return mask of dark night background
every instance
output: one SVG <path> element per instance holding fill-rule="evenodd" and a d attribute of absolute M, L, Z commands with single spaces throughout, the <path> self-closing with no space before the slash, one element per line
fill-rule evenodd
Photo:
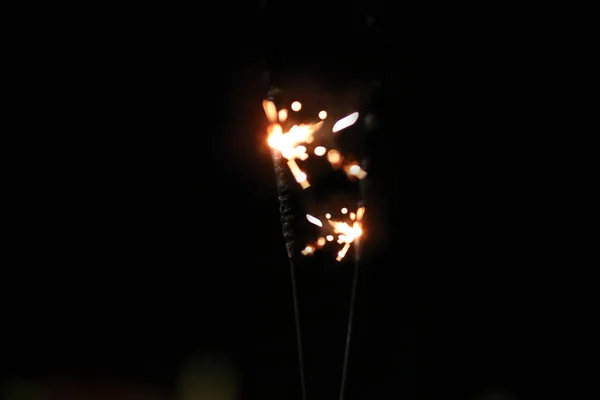
<path fill-rule="evenodd" d="M 81 85 L 99 90 L 82 101 L 100 110 L 91 121 L 82 117 L 78 158 L 95 160 L 92 173 L 74 171 L 55 185 L 82 190 L 58 200 L 61 212 L 51 218 L 61 229 L 44 228 L 39 252 L 50 262 L 27 289 L 38 294 L 21 304 L 8 323 L 21 327 L 4 343 L 11 377 L 32 382 L 83 382 L 87 385 L 138 387 L 173 399 L 180 373 L 186 361 L 212 353 L 227 358 L 237 371 L 242 399 L 300 399 L 289 270 L 280 226 L 273 169 L 264 141 L 265 118 L 260 105 L 266 91 L 264 80 L 265 60 L 274 54 L 264 37 L 271 30 L 279 42 L 279 67 L 319 74 L 323 86 L 352 87 L 354 80 L 369 79 L 381 81 L 380 129 L 370 143 L 369 235 L 360 277 L 347 399 L 381 399 L 486 398 L 485 393 L 501 392 L 519 399 L 530 398 L 538 365 L 544 362 L 544 323 L 550 302 L 548 286 L 540 285 L 543 266 L 539 254 L 555 257 L 540 233 L 548 229 L 545 206 L 536 191 L 544 182 L 536 140 L 528 135 L 536 110 L 522 55 L 528 48 L 515 34 L 521 21 L 509 9 L 496 5 L 478 6 L 479 2 L 290 2 L 275 11 L 280 20 L 299 27 L 297 36 L 265 17 L 258 0 L 245 2 L 187 3 L 129 2 L 129 17 L 117 31 L 107 27 L 107 35 L 117 33 L 118 51 L 108 62 L 125 76 L 106 91 L 96 79 L 104 69 L 92 66 L 94 73 L 82 73 Z M 338 394 L 353 263 L 315 265 L 319 257 L 298 263 L 301 321 L 305 337 L 308 399 L 334 399 Z M 335 48 L 353 49 L 352 56 L 332 57 Z M 374 29 L 366 33 L 365 16 L 374 15 Z M 321 40 L 328 46 L 311 46 Z"/>

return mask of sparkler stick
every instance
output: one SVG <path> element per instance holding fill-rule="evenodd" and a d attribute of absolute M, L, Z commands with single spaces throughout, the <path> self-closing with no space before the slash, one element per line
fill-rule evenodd
<path fill-rule="evenodd" d="M 357 290 L 358 282 L 359 270 L 361 262 L 361 250 L 360 235 L 355 240 L 355 261 L 351 294 L 350 303 L 350 307 L 348 321 L 344 359 L 342 370 L 342 375 L 340 391 L 340 400 L 344 399 L 345 390 L 349 360 L 351 339 Z M 364 214 L 365 192 L 365 181 L 361 180 L 359 183 L 360 193 L 360 198 L 357 219 L 362 219 L 362 214 Z"/>
<path fill-rule="evenodd" d="M 294 219 L 293 208 L 291 203 L 292 187 L 288 182 L 286 175 L 287 170 L 284 166 L 284 158 L 281 152 L 273 147 L 271 154 L 275 171 L 279 204 L 280 216 L 282 227 L 282 231 L 285 242 L 289 263 L 290 270 L 293 302 L 298 353 L 298 358 L 301 388 L 301 399 L 306 400 L 306 391 L 303 354 L 302 339 L 300 323 L 296 280 L 294 258 L 294 251 L 295 245 L 294 238 L 293 223 Z M 263 102 L 263 107 L 267 116 L 271 123 L 277 118 L 274 104 L 271 100 Z"/>
<path fill-rule="evenodd" d="M 340 400 L 344 400 L 345 388 L 346 383 L 349 360 L 353 323 L 358 282 L 359 271 L 361 263 L 361 246 L 360 236 L 356 238 L 355 249 L 355 262 L 351 295 L 345 351 L 340 391 Z M 364 172 L 362 167 L 367 167 L 368 160 L 365 156 L 362 161 L 362 166 L 355 167 L 354 171 L 351 171 L 353 175 L 359 177 L 359 201 L 356 219 L 361 221 L 364 214 L 366 198 L 366 189 L 367 181 L 359 176 L 360 171 Z M 365 128 L 366 132 L 375 130 L 377 125 L 375 114 L 368 113 L 365 119 Z M 366 172 L 363 177 L 366 176 Z"/>

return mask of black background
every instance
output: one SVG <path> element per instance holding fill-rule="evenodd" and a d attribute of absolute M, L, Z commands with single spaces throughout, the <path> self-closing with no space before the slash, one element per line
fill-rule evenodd
<path fill-rule="evenodd" d="M 513 8 L 496 5 L 416 3 L 290 3 L 266 18 L 258 2 L 161 5 L 155 2 L 129 2 L 129 16 L 118 33 L 116 51 L 107 62 L 125 75 L 108 93 L 100 89 L 104 69 L 87 60 L 93 72 L 81 74 L 85 103 L 100 110 L 93 119 L 82 116 L 76 162 L 69 162 L 64 175 L 43 192 L 59 205 L 40 232 L 40 266 L 33 284 L 24 273 L 25 290 L 11 298 L 21 305 L 9 322 L 19 327 L 5 344 L 15 376 L 40 377 L 64 376 L 152 385 L 171 391 L 185 359 L 213 351 L 230 357 L 242 377 L 242 398 L 300 398 L 289 271 L 280 227 L 272 163 L 264 143 L 265 120 L 260 103 L 265 94 L 265 59 L 276 54 L 278 68 L 316 72 L 318 84 L 345 87 L 362 78 L 382 82 L 381 130 L 370 143 L 369 233 L 361 272 L 347 398 L 471 398 L 487 390 L 506 390 L 526 399 L 536 378 L 532 372 L 544 357 L 543 321 L 551 302 L 542 277 L 548 274 L 539 258 L 558 256 L 544 239 L 548 211 L 538 189 L 550 177 L 542 169 L 539 143 L 530 135 L 536 107 L 522 55 L 528 48 L 516 35 L 521 20 Z M 333 265 L 318 257 L 301 261 L 298 267 L 309 398 L 333 398 L 339 389 L 352 264 Z M 274 27 L 289 24 L 307 31 L 286 42 L 286 30 Z M 374 32 L 364 33 L 365 10 L 376 18 Z M 353 55 L 331 56 L 331 48 L 352 49 L 357 42 Z M 92 161 L 93 168 L 84 174 L 76 166 Z M 309 44 L 321 40 L 329 45 L 316 50 Z M 269 44 L 271 34 L 280 42 Z"/>

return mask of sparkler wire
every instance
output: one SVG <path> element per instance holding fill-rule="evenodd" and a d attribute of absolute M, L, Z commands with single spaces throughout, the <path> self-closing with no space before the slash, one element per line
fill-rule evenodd
<path fill-rule="evenodd" d="M 340 392 L 340 400 L 344 399 L 345 390 L 349 360 L 352 330 L 354 315 L 355 303 L 357 288 L 360 263 L 360 238 L 356 238 L 354 243 L 355 247 L 355 263 L 353 276 L 352 289 L 350 303 L 350 308 L 348 320 L 347 332 L 343 366 L 342 371 L 342 376 Z"/>
<path fill-rule="evenodd" d="M 350 306 L 347 329 L 346 341 L 342 371 L 341 385 L 340 390 L 340 400 L 344 400 L 345 390 L 350 352 L 350 347 L 352 334 L 352 330 L 355 311 L 356 295 L 357 291 L 359 271 L 361 262 L 361 245 L 360 241 L 361 237 L 359 236 L 354 240 L 355 252 L 355 261 L 351 293 Z M 358 208 L 364 207 L 365 197 L 365 181 L 363 180 L 359 182 L 360 194 L 360 198 Z"/>
<path fill-rule="evenodd" d="M 294 238 L 292 221 L 294 217 L 290 199 L 291 193 L 291 189 L 285 177 L 286 170 L 282 165 L 283 162 L 282 157 L 278 152 L 273 151 L 272 156 L 275 172 L 277 185 L 278 197 L 280 205 L 280 215 L 282 226 L 283 234 L 286 246 L 290 269 L 293 303 L 298 354 L 298 358 L 301 386 L 301 399 L 306 400 L 306 388 L 304 370 L 304 362 L 302 340 L 299 312 L 297 289 L 294 259 Z"/>
<path fill-rule="evenodd" d="M 297 288 L 295 276 L 295 266 L 293 260 L 293 258 L 289 258 L 290 271 L 291 275 L 292 291 L 294 308 L 295 320 L 297 342 L 299 366 L 301 383 L 301 396 L 302 400 L 306 400 L 305 378 L 304 373 L 304 367 L 303 354 L 301 334 L 300 324 L 298 303 Z"/>

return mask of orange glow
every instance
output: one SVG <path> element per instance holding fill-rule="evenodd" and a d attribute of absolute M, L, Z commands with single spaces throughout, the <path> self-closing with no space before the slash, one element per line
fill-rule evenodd
<path fill-rule="evenodd" d="M 320 111 L 318 115 L 321 120 L 325 120 L 327 117 L 328 113 L 324 110 Z"/>
<path fill-rule="evenodd" d="M 307 175 L 302 171 L 300 169 L 294 159 L 290 159 L 287 163 L 293 175 L 296 180 L 301 186 L 304 190 L 305 189 L 311 186 L 310 185 L 307 180 Z"/>
<path fill-rule="evenodd" d="M 346 171 L 349 176 L 352 176 L 357 178 L 361 180 L 365 178 L 367 176 L 367 172 L 362 169 L 358 164 L 353 164 L 348 167 L 346 167 Z"/>
<path fill-rule="evenodd" d="M 342 159 L 340 154 L 339 151 L 332 149 L 327 154 L 328 161 L 329 161 L 334 168 L 339 167 L 340 164 Z"/>
<path fill-rule="evenodd" d="M 343 248 L 338 252 L 338 256 L 336 258 L 337 261 L 341 261 L 345 256 L 347 252 L 350 247 L 350 243 L 345 243 Z"/>
<path fill-rule="evenodd" d="M 360 166 L 356 165 L 352 165 L 349 169 L 350 174 L 355 175 L 357 175 L 360 171 L 361 170 Z"/>
<path fill-rule="evenodd" d="M 272 101 L 268 100 L 264 100 L 262 104 L 263 105 L 263 109 L 267 118 L 269 122 L 273 123 L 277 122 L 277 112 L 275 104 Z"/>
<path fill-rule="evenodd" d="M 351 227 L 347 222 L 333 221 L 328 221 L 333 228 L 335 233 L 338 234 L 338 243 L 344 243 L 344 247 L 340 250 L 336 259 L 337 261 L 341 261 L 346 254 L 352 242 L 359 239 L 363 233 L 361 223 L 357 221 L 353 222 Z"/>
<path fill-rule="evenodd" d="M 361 221 L 364 215 L 365 211 L 365 207 L 360 207 L 357 211 L 356 219 L 359 221 Z"/>
<path fill-rule="evenodd" d="M 347 253 L 353 242 L 358 241 L 363 234 L 362 225 L 360 221 L 364 215 L 365 207 L 360 207 L 357 211 L 357 213 L 351 212 L 349 217 L 354 221 L 350 223 L 345 221 L 333 221 L 329 219 L 331 216 L 328 212 L 326 215 L 327 221 L 333 230 L 333 233 L 337 235 L 337 243 L 344 245 L 339 251 L 336 260 L 341 261 Z M 307 245 L 305 249 L 302 252 L 303 255 L 312 255 L 317 248 L 322 248 L 326 243 L 326 241 L 331 242 L 335 240 L 334 235 L 329 234 L 324 237 L 326 238 L 321 237 L 312 245 Z M 312 215 L 306 214 L 307 219 L 312 223 L 318 226 L 322 227 L 322 222 Z M 348 211 L 345 207 L 342 211 L 345 209 L 347 214 Z"/>
<path fill-rule="evenodd" d="M 300 111 L 302 107 L 302 104 L 298 101 L 294 101 L 291 105 L 291 109 L 296 112 Z"/>
<path fill-rule="evenodd" d="M 283 132 L 280 124 L 274 124 L 269 127 L 268 132 L 268 143 L 270 147 L 279 151 L 285 159 L 305 159 L 306 147 L 300 145 L 304 143 L 311 144 L 314 139 L 313 134 L 322 127 L 323 122 L 318 123 L 313 125 L 293 125 L 288 132 Z"/>
<path fill-rule="evenodd" d="M 302 250 L 301 253 L 302 254 L 306 256 L 314 253 L 314 248 L 311 246 L 309 245 L 305 247 L 306 248 Z"/>
<path fill-rule="evenodd" d="M 278 113 L 279 122 L 283 123 L 284 122 L 287 120 L 288 115 L 288 111 L 285 109 L 281 109 Z"/>
<path fill-rule="evenodd" d="M 298 146 L 297 145 L 295 149 L 296 153 L 296 158 L 298 158 L 304 161 L 305 160 L 309 157 L 307 153 L 306 152 L 307 150 L 305 146 L 301 145 Z"/>

